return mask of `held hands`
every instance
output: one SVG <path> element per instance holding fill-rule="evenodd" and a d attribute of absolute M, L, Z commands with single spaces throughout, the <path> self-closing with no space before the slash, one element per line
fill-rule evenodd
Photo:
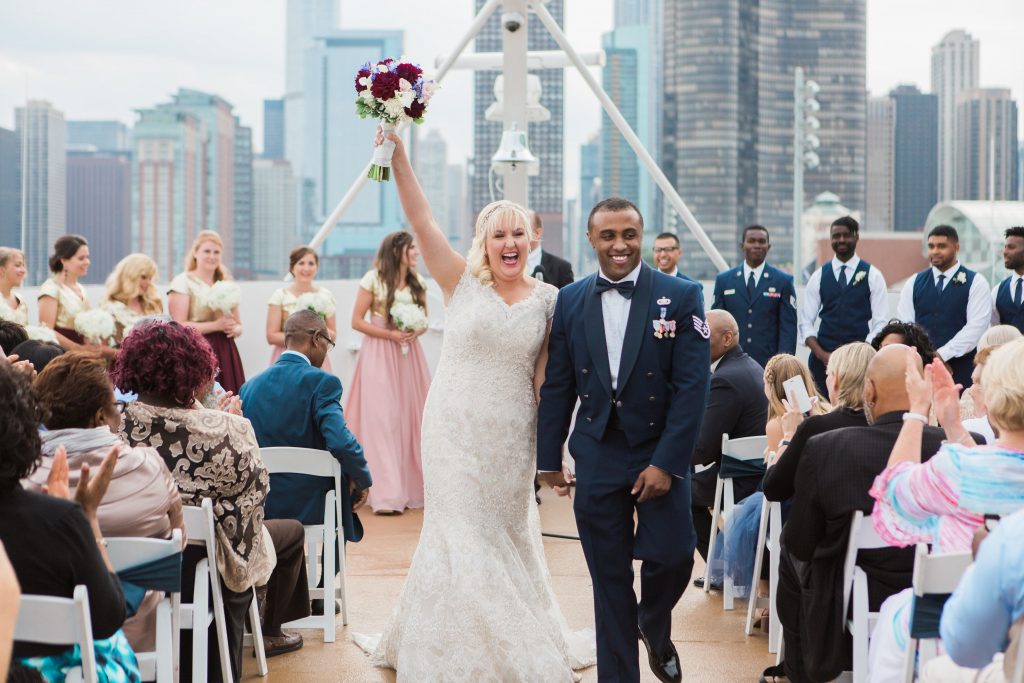
<path fill-rule="evenodd" d="M 395 329 L 388 332 L 388 337 L 393 341 L 400 344 L 409 344 L 418 336 L 416 332 Z"/>
<path fill-rule="evenodd" d="M 652 465 L 643 470 L 630 493 L 637 496 L 637 502 L 642 503 L 664 495 L 670 490 L 672 483 L 672 478 L 669 473 Z"/>
<path fill-rule="evenodd" d="M 96 475 L 92 477 L 89 465 L 83 464 L 80 470 L 79 482 L 73 499 L 81 506 L 87 519 L 91 521 L 95 520 L 98 507 L 107 490 L 117 461 L 119 446 L 114 445 L 104 458 Z M 69 485 L 69 470 L 65 447 L 59 446 L 54 457 L 47 483 L 43 488 L 43 492 L 54 497 L 72 500 Z"/>
<path fill-rule="evenodd" d="M 558 496 L 571 498 L 571 484 L 575 482 L 575 476 L 568 464 L 564 462 L 560 472 L 547 472 L 539 473 L 539 478 L 542 483 L 549 486 L 555 491 Z"/>

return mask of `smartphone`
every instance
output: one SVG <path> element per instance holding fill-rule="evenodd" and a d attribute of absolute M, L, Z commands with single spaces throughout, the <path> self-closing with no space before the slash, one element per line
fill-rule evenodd
<path fill-rule="evenodd" d="M 811 410 L 811 402 L 802 376 L 796 376 L 785 381 L 783 385 L 790 406 L 795 408 L 805 415 L 809 414 Z"/>

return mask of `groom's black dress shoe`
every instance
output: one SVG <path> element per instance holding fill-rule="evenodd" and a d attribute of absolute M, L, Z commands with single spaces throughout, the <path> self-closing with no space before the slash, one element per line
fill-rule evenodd
<path fill-rule="evenodd" d="M 671 641 L 668 643 L 669 652 L 667 656 L 663 656 L 655 651 L 640 628 L 638 626 L 638 636 L 647 650 L 650 668 L 659 680 L 665 683 L 681 683 L 681 667 L 677 651 Z"/>

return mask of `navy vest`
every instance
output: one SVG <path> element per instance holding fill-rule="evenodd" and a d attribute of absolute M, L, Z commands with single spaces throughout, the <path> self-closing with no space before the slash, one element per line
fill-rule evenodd
<path fill-rule="evenodd" d="M 927 331 L 936 348 L 944 346 L 966 325 L 969 296 L 972 283 L 976 273 L 962 266 L 947 280 L 941 293 L 936 289 L 931 268 L 921 272 L 915 278 L 913 289 L 913 302 L 916 322 Z M 961 272 L 965 274 L 965 282 L 961 283 L 956 281 Z"/>
<path fill-rule="evenodd" d="M 855 341 L 864 341 L 869 333 L 872 316 L 871 297 L 868 274 L 872 265 L 862 259 L 853 273 L 847 273 L 848 283 L 845 288 L 841 288 L 834 274 L 831 261 L 821 267 L 820 290 L 821 308 L 819 314 L 820 321 L 817 340 L 826 351 L 831 351 L 847 343 Z M 861 272 L 863 276 L 858 280 L 858 276 Z"/>
<path fill-rule="evenodd" d="M 1013 302 L 1013 291 L 1011 291 L 1011 284 L 1013 277 L 1012 275 L 1002 281 L 998 287 L 995 304 L 1000 323 L 1012 325 L 1024 332 L 1024 301 L 1020 306 L 1015 306 Z"/>

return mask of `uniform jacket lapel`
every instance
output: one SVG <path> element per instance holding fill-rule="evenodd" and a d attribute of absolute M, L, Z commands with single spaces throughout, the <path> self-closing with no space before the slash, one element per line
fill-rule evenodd
<path fill-rule="evenodd" d="M 584 307 L 584 324 L 586 335 L 586 342 L 594 365 L 594 369 L 608 394 L 612 395 L 610 374 L 601 300 L 601 296 L 596 291 L 596 275 L 592 277 L 586 288 Z"/>
<path fill-rule="evenodd" d="M 625 387 L 638 357 L 644 336 L 649 327 L 647 319 L 649 312 L 653 275 L 651 269 L 644 264 L 639 274 L 632 299 L 626 326 L 618 376 L 618 388 L 617 393 L 621 393 Z"/>

